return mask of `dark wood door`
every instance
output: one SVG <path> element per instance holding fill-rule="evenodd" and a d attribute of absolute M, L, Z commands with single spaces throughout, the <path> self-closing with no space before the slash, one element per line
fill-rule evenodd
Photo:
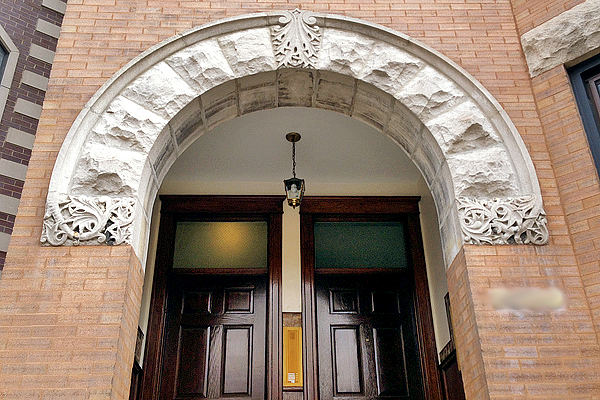
<path fill-rule="evenodd" d="M 266 311 L 267 275 L 241 276 L 229 275 L 225 276 L 185 276 L 171 279 L 168 292 L 168 307 L 165 343 L 164 374 L 161 387 L 161 399 L 265 399 L 265 381 Z"/>
<path fill-rule="evenodd" d="M 316 274 L 315 279 L 317 326 L 319 386 L 320 399 L 398 399 L 415 400 L 424 398 L 417 340 L 412 283 L 414 279 L 406 273 L 368 273 L 364 274 Z"/>

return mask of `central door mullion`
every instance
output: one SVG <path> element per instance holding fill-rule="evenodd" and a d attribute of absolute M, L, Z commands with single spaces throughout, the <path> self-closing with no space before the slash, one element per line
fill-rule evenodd
<path fill-rule="evenodd" d="M 307 400 L 317 399 L 319 390 L 318 383 L 317 356 L 317 337 L 316 316 L 315 280 L 314 271 L 314 240 L 313 229 L 314 219 L 312 214 L 302 213 L 302 207 L 300 216 L 301 250 L 301 261 L 302 271 L 301 275 L 302 283 L 302 317 L 304 349 L 303 355 L 304 375 L 304 399 Z"/>

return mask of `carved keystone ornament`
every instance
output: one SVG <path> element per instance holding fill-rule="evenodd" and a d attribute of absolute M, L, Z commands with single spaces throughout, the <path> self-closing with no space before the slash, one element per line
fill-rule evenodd
<path fill-rule="evenodd" d="M 296 9 L 290 12 L 286 12 L 279 20 L 280 25 L 272 27 L 272 40 L 278 68 L 286 67 L 289 68 L 315 68 L 316 63 L 321 41 L 321 34 L 320 29 L 316 24 L 317 20 L 311 13 L 302 11 Z"/>

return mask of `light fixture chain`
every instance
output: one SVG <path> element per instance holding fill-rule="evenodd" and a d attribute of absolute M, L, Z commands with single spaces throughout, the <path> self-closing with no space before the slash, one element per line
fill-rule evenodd
<path fill-rule="evenodd" d="M 293 177 L 296 178 L 296 167 L 295 150 L 295 142 L 293 142 L 292 145 L 292 152 L 293 170 Z"/>

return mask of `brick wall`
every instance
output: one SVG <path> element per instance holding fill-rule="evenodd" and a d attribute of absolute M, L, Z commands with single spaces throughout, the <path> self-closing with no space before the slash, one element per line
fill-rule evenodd
<path fill-rule="evenodd" d="M 89 254 L 77 248 L 57 249 L 38 247 L 47 189 L 54 162 L 65 135 L 84 104 L 117 70 L 145 49 L 181 31 L 206 22 L 253 12 L 296 8 L 341 14 L 376 22 L 408 34 L 444 53 L 476 77 L 498 100 L 517 127 L 532 158 L 539 177 L 552 240 L 548 246 L 467 246 L 448 272 L 456 332 L 464 332 L 456 346 L 463 371 L 468 399 L 487 398 L 569 398 L 592 399 L 600 390 L 598 336 L 599 309 L 597 236 L 592 235 L 599 224 L 597 178 L 583 175 L 592 164 L 585 152 L 563 72 L 552 71 L 533 80 L 529 79 L 512 10 L 522 13 L 526 3 L 506 0 L 459 1 L 443 0 L 386 1 L 238 2 L 123 0 L 71 0 L 67 9 L 25 185 L 5 269 L 8 279 L 0 281 L 0 328 L 9 331 L 18 325 L 27 340 L 0 343 L 0 393 L 26 393 L 32 386 L 61 375 L 39 366 L 45 363 L 19 356 L 30 352 L 58 359 L 57 364 L 78 364 L 61 360 L 62 349 L 49 348 L 52 338 L 35 336 L 38 326 L 68 326 L 83 330 L 103 324 L 88 320 L 80 310 L 74 314 L 82 319 L 60 325 L 57 317 L 63 293 L 75 304 L 98 304 L 110 289 L 93 286 L 75 291 L 82 296 L 74 299 L 67 285 L 79 284 L 63 275 L 58 286 L 47 286 L 49 280 L 74 268 L 93 280 L 97 266 L 80 269 L 91 262 L 107 262 L 117 255 L 120 271 L 139 265 L 132 254 L 127 257 L 110 253 L 123 248 L 93 248 Z M 495 311 L 479 299 L 490 286 L 557 286 L 563 289 L 570 303 L 566 311 L 536 313 Z M 125 317 L 118 323 L 108 317 L 112 337 L 123 337 L 122 355 L 126 358 L 136 335 L 128 320 L 136 315 L 134 294 Z M 97 398 L 119 398 L 127 385 L 130 370 L 119 367 L 111 392 Z M 86 385 L 103 389 L 106 382 L 84 382 L 74 379 L 61 382 L 62 390 L 77 390 Z M 136 274 L 129 271 L 126 286 L 110 293 L 139 293 Z M 26 289 L 16 289 L 25 276 L 39 277 Z M 42 388 L 27 399 L 55 393 Z M 517 20 L 523 30 L 531 22 L 521 15 Z M 542 1 L 526 2 L 530 9 L 542 7 Z M 21 291 L 31 297 L 22 307 Z M 98 350 L 99 359 L 115 353 Z M 109 276 L 96 278 L 101 287 Z"/>
<path fill-rule="evenodd" d="M 450 290 L 451 317 L 453 323 L 455 344 L 457 349 L 457 356 L 462 375 L 466 399 L 490 399 L 483 360 L 481 341 L 476 320 L 474 307 L 475 301 L 471 288 L 471 282 L 464 251 L 461 251 L 447 271 L 448 286 Z"/>
<path fill-rule="evenodd" d="M 561 246 L 532 247 L 501 247 L 489 248 L 485 254 L 480 249 L 470 246 L 465 248 L 470 285 L 475 301 L 474 305 L 490 398 L 534 399 L 565 398 L 595 398 L 600 390 L 598 371 L 598 341 L 594 330 L 591 312 L 583 286 L 581 274 L 569 248 Z M 484 302 L 487 287 L 526 287 L 558 287 L 563 291 L 568 301 L 567 309 L 558 311 L 496 311 Z"/>
<path fill-rule="evenodd" d="M 595 398 L 600 389 L 598 369 L 600 362 L 598 358 L 598 342 L 581 275 L 568 249 L 545 247 L 540 248 L 508 246 L 486 247 L 465 246 L 464 253 L 460 254 L 447 272 L 451 298 L 453 323 L 456 330 L 456 343 L 467 399 L 474 398 L 511 399 L 534 399 Z M 487 289 L 497 287 L 526 287 L 559 287 L 570 301 L 567 310 L 553 312 L 500 311 L 492 309 L 486 301 Z"/>
<path fill-rule="evenodd" d="M 575 251 L 576 262 L 582 275 L 583 283 L 594 317 L 596 331 L 600 336 L 600 242 L 598 231 L 600 224 L 600 185 L 587 140 L 575 102 L 568 77 L 562 65 L 534 78 L 534 90 L 540 109 L 540 115 L 545 127 L 547 136 L 550 140 L 550 152 L 557 176 L 558 188 L 565 207 L 567 225 Z"/>
<path fill-rule="evenodd" d="M 2 398 L 27 399 L 126 399 L 129 391 L 129 380 L 133 358 L 141 298 L 142 278 L 141 265 L 129 246 L 116 247 L 76 248 L 48 248 L 23 250 L 28 256 L 9 257 L 9 267 L 3 272 L 0 296 L 0 394 Z M 18 246 L 14 253 L 21 253 Z"/>
<path fill-rule="evenodd" d="M 35 55 L 35 47 L 53 53 L 57 44 L 56 37 L 49 35 L 47 30 L 40 27 L 40 23 L 50 27 L 60 27 L 63 15 L 55 10 L 54 3 L 61 4 L 63 0 L 3 0 L 0 5 L 0 24 L 19 51 L 19 58 L 4 110 L 0 109 L 0 160 L 27 166 L 31 155 L 31 146 L 25 143 L 32 143 L 38 124 L 38 119 L 34 116 L 24 113 L 17 105 L 17 101 L 28 105 L 41 106 L 46 92 L 36 84 L 32 86 L 31 80 L 24 78 L 24 74 L 45 79 L 49 78 L 51 66 L 47 59 L 43 61 Z M 10 201 L 4 197 L 20 198 L 25 177 L 24 173 L 9 174 L 7 164 L 3 164 L 3 168 L 0 168 L 0 234 L 11 235 L 16 211 L 7 212 L 3 205 Z M 8 135 L 10 129 L 26 137 L 31 135 L 31 139 L 23 140 L 15 140 Z M 0 271 L 4 264 L 6 253 L 0 250 Z"/>
<path fill-rule="evenodd" d="M 565 11 L 587 0 L 512 0 L 515 18 L 519 31 L 521 35 L 534 28 L 555 17 Z"/>

